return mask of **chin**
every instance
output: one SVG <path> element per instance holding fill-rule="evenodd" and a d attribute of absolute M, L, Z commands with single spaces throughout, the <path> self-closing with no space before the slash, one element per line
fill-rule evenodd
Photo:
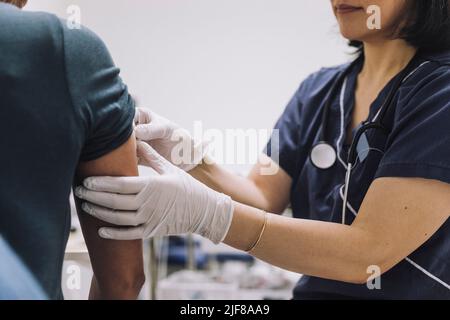
<path fill-rule="evenodd" d="M 352 33 L 342 33 L 342 35 L 346 40 L 351 41 L 355 41 L 364 42 L 368 37 L 361 34 L 358 34 L 354 32 L 350 32 Z"/>
<path fill-rule="evenodd" d="M 358 16 L 350 18 L 351 17 L 342 17 L 338 16 L 338 22 L 341 34 L 344 38 L 354 40 L 359 40 L 363 38 L 371 33 L 367 26 L 367 18 Z"/>
<path fill-rule="evenodd" d="M 340 32 L 343 37 L 348 40 L 364 42 L 364 40 L 372 37 L 376 34 L 374 32 L 370 32 L 365 26 L 361 28 L 361 26 L 359 25 L 348 25 L 344 26 L 340 26 Z"/>
<path fill-rule="evenodd" d="M 363 34 L 352 32 L 341 32 L 342 36 L 346 39 L 350 41 L 357 41 L 364 42 L 365 37 L 366 38 Z"/>

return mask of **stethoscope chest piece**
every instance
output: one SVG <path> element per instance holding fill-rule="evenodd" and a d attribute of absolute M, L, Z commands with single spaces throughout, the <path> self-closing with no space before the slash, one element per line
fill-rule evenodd
<path fill-rule="evenodd" d="M 312 163 L 316 168 L 324 170 L 328 169 L 334 166 L 337 160 L 337 155 L 336 151 L 333 146 L 328 143 L 324 142 L 320 142 L 313 147 L 310 153 L 310 159 Z"/>

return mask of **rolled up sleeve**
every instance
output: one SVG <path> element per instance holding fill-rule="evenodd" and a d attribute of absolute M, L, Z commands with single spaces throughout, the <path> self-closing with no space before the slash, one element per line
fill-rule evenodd
<path fill-rule="evenodd" d="M 69 29 L 65 26 L 64 31 L 65 63 L 68 83 L 75 112 L 81 122 L 80 127 L 84 129 L 84 145 L 79 161 L 89 161 L 99 158 L 117 148 L 127 141 L 133 132 L 133 121 L 135 110 L 134 102 L 120 76 L 120 71 L 115 65 L 105 44 L 96 34 L 84 27 L 80 29 Z"/>

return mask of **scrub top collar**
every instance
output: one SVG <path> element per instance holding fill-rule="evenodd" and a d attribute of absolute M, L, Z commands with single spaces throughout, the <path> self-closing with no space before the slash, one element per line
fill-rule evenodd
<path fill-rule="evenodd" d="M 427 55 L 427 59 L 431 61 L 435 62 L 441 65 L 445 65 L 450 66 L 450 50 L 439 53 L 436 53 Z"/>
<path fill-rule="evenodd" d="M 384 87 L 370 106 L 368 118 L 351 130 L 352 139 L 348 139 L 348 129 L 352 122 L 355 105 L 356 97 L 355 95 L 358 84 L 358 77 L 364 65 L 364 58 L 362 55 L 351 68 L 349 75 L 345 78 L 340 90 L 338 100 L 338 104 L 334 105 L 339 110 L 335 110 L 339 117 L 339 126 L 335 132 L 337 139 L 335 142 L 339 161 L 345 170 L 347 166 L 347 154 L 351 144 L 347 142 L 352 140 L 357 130 L 364 122 L 371 121 L 375 118 L 383 103 L 400 74 L 400 72 L 391 79 Z"/>

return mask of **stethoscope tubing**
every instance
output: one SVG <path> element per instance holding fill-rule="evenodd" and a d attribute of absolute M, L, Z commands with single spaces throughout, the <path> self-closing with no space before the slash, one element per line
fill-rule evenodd
<path fill-rule="evenodd" d="M 344 194 L 342 214 L 342 224 L 345 224 L 345 220 L 352 170 L 357 160 L 357 152 L 358 144 L 362 136 L 370 130 L 380 130 L 387 134 L 389 130 L 383 125 L 383 121 L 386 115 L 393 105 L 394 98 L 404 82 L 408 79 L 419 69 L 430 61 L 423 62 L 416 66 L 418 54 L 416 55 L 404 69 L 400 74 L 398 79 L 391 90 L 377 113 L 372 120 L 363 124 L 356 132 L 347 155 L 347 164 L 343 163 L 346 170 L 344 189 Z M 360 58 L 358 58 L 339 75 L 333 84 L 331 89 L 326 98 L 326 103 L 322 115 L 322 123 L 320 137 L 320 142 L 313 146 L 310 153 L 310 158 L 312 165 L 321 170 L 326 170 L 332 167 L 340 156 L 337 150 L 341 151 L 338 145 L 336 149 L 329 143 L 327 137 L 329 112 L 330 112 L 333 97 L 337 94 L 339 87 L 341 87 L 341 95 L 342 97 L 348 75 L 355 65 L 360 62 Z M 331 150 L 336 154 L 322 157 L 316 155 L 319 147 L 325 150 Z M 334 159 L 334 161 L 330 161 L 324 165 L 320 165 L 320 159 L 323 163 L 323 159 Z M 325 144 L 330 148 L 323 148 Z"/>

